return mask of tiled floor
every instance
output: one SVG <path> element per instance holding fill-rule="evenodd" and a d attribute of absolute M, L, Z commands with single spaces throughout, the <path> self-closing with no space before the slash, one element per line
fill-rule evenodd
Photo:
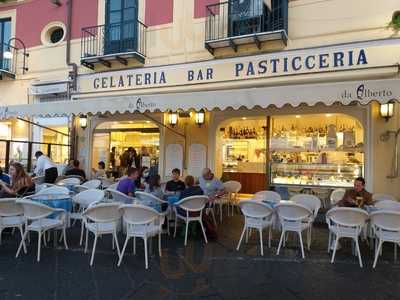
<path fill-rule="evenodd" d="M 225 218 L 223 223 L 219 228 L 219 238 L 205 246 L 200 238 L 191 238 L 187 248 L 183 247 L 183 239 L 163 236 L 163 255 L 160 259 L 154 250 L 150 258 L 150 269 L 145 271 L 142 243 L 138 242 L 139 246 L 137 255 L 127 254 L 121 266 L 117 267 L 117 254 L 111 250 L 111 240 L 106 236 L 99 241 L 94 267 L 89 267 L 89 257 L 78 244 L 79 228 L 73 228 L 68 231 L 70 250 L 50 247 L 43 250 L 41 263 L 36 263 L 36 242 L 32 241 L 28 253 L 15 260 L 15 253 L 19 237 L 3 233 L 3 243 L 0 247 L 0 299 L 175 299 L 324 299 L 400 299 L 400 264 L 393 264 L 393 245 L 385 246 L 383 255 L 376 269 L 372 269 L 372 253 L 365 244 L 362 251 L 365 268 L 359 269 L 357 258 L 351 255 L 350 244 L 344 241 L 342 250 L 338 252 L 336 263 L 331 265 L 326 251 L 327 237 L 327 229 L 322 226 L 317 227 L 314 231 L 312 250 L 306 252 L 306 259 L 302 260 L 297 245 L 297 240 L 290 240 L 288 248 L 283 251 L 280 256 L 275 256 L 279 233 L 274 233 L 274 240 L 272 249 L 265 248 L 265 257 L 259 256 L 258 238 L 255 234 L 237 253 L 235 249 L 241 230 L 242 218 L 238 215 L 232 218 Z M 119 236 L 121 245 L 124 237 Z"/>

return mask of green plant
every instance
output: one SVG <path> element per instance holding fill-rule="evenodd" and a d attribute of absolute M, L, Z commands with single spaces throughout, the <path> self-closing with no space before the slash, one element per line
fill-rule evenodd
<path fill-rule="evenodd" d="M 397 11 L 393 13 L 392 19 L 390 23 L 388 25 L 389 27 L 394 29 L 395 30 L 400 30 L 400 11 Z"/>

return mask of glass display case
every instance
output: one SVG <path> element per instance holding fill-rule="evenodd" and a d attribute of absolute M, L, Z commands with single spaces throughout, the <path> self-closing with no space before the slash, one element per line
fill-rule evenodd
<path fill-rule="evenodd" d="M 363 165 L 361 164 L 350 163 L 344 164 L 324 164 L 316 163 L 312 164 L 308 163 L 293 163 L 271 162 L 269 165 L 269 182 L 271 186 L 294 186 L 325 187 L 330 188 L 343 187 L 345 188 L 353 186 L 353 182 L 356 177 L 363 176 Z"/>

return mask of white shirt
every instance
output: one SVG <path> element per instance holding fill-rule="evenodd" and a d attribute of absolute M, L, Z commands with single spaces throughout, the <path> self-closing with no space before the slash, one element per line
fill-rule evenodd
<path fill-rule="evenodd" d="M 36 169 L 35 167 L 34 173 L 39 176 L 42 175 L 44 175 L 45 170 L 49 169 L 50 168 L 56 167 L 56 165 L 52 162 L 50 158 L 44 155 L 41 155 L 37 160 Z"/>

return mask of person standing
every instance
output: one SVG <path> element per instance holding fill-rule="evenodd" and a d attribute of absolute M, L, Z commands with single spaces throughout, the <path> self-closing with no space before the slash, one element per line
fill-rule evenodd
<path fill-rule="evenodd" d="M 48 156 L 44 155 L 42 151 L 38 151 L 34 154 L 37 160 L 36 168 L 35 168 L 34 172 L 36 176 L 45 176 L 44 182 L 47 183 L 55 183 L 56 180 L 58 176 L 58 173 L 57 168 L 55 164 Z"/>

